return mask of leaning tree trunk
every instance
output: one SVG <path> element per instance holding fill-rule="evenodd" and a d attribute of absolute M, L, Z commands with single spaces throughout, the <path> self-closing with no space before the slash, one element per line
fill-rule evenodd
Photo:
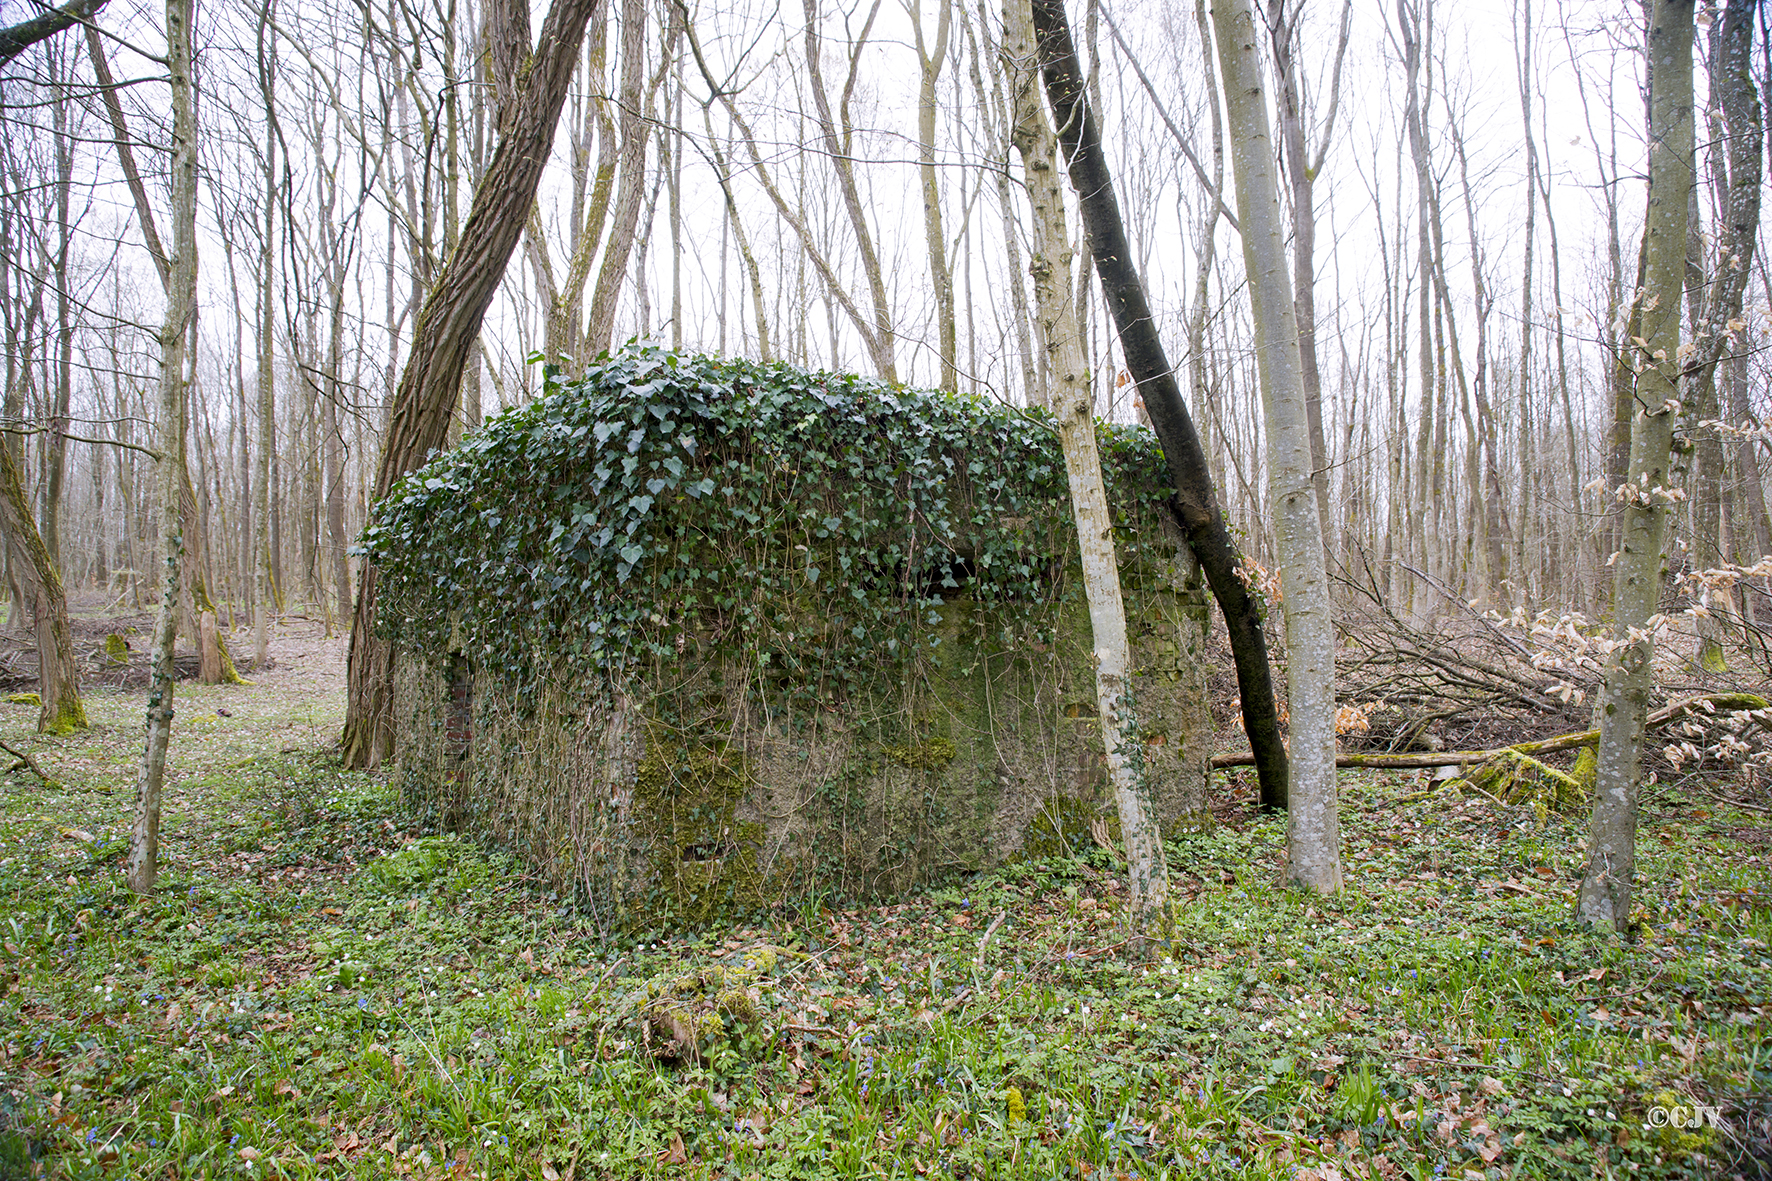
<path fill-rule="evenodd" d="M 1017 86 L 1012 139 L 1021 157 L 1032 215 L 1030 270 L 1050 376 L 1049 406 L 1056 416 L 1078 538 L 1084 587 L 1091 620 L 1099 719 L 1127 857 L 1131 914 L 1135 931 L 1152 930 L 1167 899 L 1167 866 L 1147 776 L 1131 686 L 1131 661 L 1109 509 L 1096 439 L 1092 389 L 1069 285 L 1072 258 L 1055 137 L 1033 86 Z M 1027 0 L 1009 0 L 1005 7 L 1006 47 L 1012 59 L 1028 57 L 1031 17 Z"/>
<path fill-rule="evenodd" d="M 4 66 L 31 46 L 76 24 L 85 23 L 91 28 L 91 21 L 109 0 L 72 0 L 60 8 L 46 9 L 31 19 L 0 29 L 0 66 Z"/>
<path fill-rule="evenodd" d="M 1217 503 L 1203 449 L 1165 353 L 1135 265 L 1061 0 L 1032 0 L 1039 66 L 1050 98 L 1073 189 L 1077 192 L 1089 248 L 1116 324 L 1125 359 L 1162 447 L 1176 495 L 1171 508 L 1224 615 L 1241 693 L 1244 728 L 1256 756 L 1262 809 L 1276 810 L 1288 807 L 1288 769 L 1285 745 L 1281 739 L 1259 607 L 1240 569 L 1241 558 Z"/>
<path fill-rule="evenodd" d="M 1629 468 L 1622 490 L 1621 537 L 1614 578 L 1615 649 L 1607 662 L 1599 710 L 1601 731 L 1586 860 L 1577 909 L 1580 922 L 1625 931 L 1629 923 L 1642 752 L 1653 673 L 1652 619 L 1661 594 L 1666 527 L 1671 500 L 1670 451 L 1679 402 L 1681 292 L 1684 278 L 1689 191 L 1694 181 L 1692 58 L 1695 0 L 1655 0 L 1650 19 L 1650 192 L 1645 245 L 1645 283 L 1639 295 L 1642 329 Z"/>
<path fill-rule="evenodd" d="M 410 357 L 399 383 L 373 492 L 377 501 L 445 441 L 454 413 L 463 368 L 522 230 L 552 148 L 556 125 L 587 25 L 599 7 L 599 0 L 554 0 L 512 102 L 500 113 L 501 139 L 479 187 L 459 241 L 419 313 Z M 359 581 L 348 654 L 348 706 L 343 738 L 343 761 L 348 768 L 376 766 L 393 751 L 392 706 L 393 660 L 391 646 L 375 635 L 376 577 L 373 565 L 365 562 Z M 529 52 L 525 0 L 504 0 L 502 16 L 506 38 Z"/>
<path fill-rule="evenodd" d="M 138 793 L 126 869 L 127 886 L 137 894 L 152 893 L 157 875 L 160 804 L 173 712 L 174 676 L 173 659 L 178 615 L 184 516 L 187 337 L 195 310 L 197 274 L 196 237 L 197 136 L 192 69 L 194 0 L 168 0 L 166 11 L 172 114 L 171 198 L 172 238 L 167 272 L 166 311 L 160 334 L 161 351 L 158 480 L 161 552 L 164 583 L 154 631 L 144 753 L 138 777 Z"/>
<path fill-rule="evenodd" d="M 1288 876 L 1296 885 L 1331 893 L 1341 886 L 1335 762 L 1334 636 L 1298 346 L 1298 336 L 1277 183 L 1277 159 L 1269 128 L 1258 48 L 1260 31 L 1248 0 L 1214 0 L 1213 15 L 1225 95 L 1242 242 L 1255 331 L 1255 347 L 1268 446 L 1269 485 L 1286 620 L 1290 716 L 1291 803 L 1288 824 Z"/>
<path fill-rule="evenodd" d="M 39 732 L 61 735 L 86 727 L 87 723 L 78 689 L 78 677 L 64 589 L 57 569 L 33 521 L 19 470 L 10 449 L 0 444 L 0 529 L 5 535 L 14 572 L 31 606 L 39 663 Z"/>

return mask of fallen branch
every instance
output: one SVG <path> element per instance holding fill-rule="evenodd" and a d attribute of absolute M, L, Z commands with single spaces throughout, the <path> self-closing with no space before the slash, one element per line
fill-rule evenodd
<path fill-rule="evenodd" d="M 1494 749 L 1400 754 L 1375 754 L 1341 753 L 1336 756 L 1336 767 L 1351 768 L 1398 769 L 1452 766 L 1461 767 L 1475 766 L 1509 755 L 1535 756 L 1597 745 L 1600 733 L 1597 728 Z M 1763 710 L 1770 707 L 1766 698 L 1744 693 L 1718 693 L 1682 699 L 1650 714 L 1645 723 L 1652 730 L 1677 719 L 1696 708 L 1735 710 Z M 1252 765 L 1252 756 L 1246 752 L 1213 755 L 1209 765 L 1215 769 Z"/>
<path fill-rule="evenodd" d="M 7 772 L 11 773 L 23 769 L 28 769 L 40 779 L 46 787 L 53 788 L 59 787 L 57 781 L 48 776 L 29 754 L 0 742 L 0 750 L 11 755 L 19 761 Z"/>

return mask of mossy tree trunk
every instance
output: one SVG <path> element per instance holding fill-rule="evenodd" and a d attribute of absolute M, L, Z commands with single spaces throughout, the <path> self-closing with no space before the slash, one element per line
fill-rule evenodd
<path fill-rule="evenodd" d="M 1074 303 L 1069 294 L 1072 259 L 1055 135 L 1043 109 L 1033 69 L 1012 80 L 1014 108 L 1013 142 L 1021 158 L 1032 215 L 1030 269 L 1050 384 L 1047 404 L 1056 416 L 1078 539 L 1084 587 L 1090 615 L 1099 717 L 1109 775 L 1114 791 L 1127 859 L 1132 913 L 1136 930 L 1150 929 L 1167 900 L 1167 871 L 1160 831 L 1157 827 L 1130 678 L 1131 664 L 1123 600 L 1095 430 L 1093 397 Z M 1005 8 L 1006 52 L 1011 63 L 1033 63 L 1030 0 L 1007 0 Z"/>
<path fill-rule="evenodd" d="M 10 547 L 13 568 L 32 611 L 39 663 L 40 733 L 64 734 L 87 726 L 78 688 L 78 678 L 63 584 L 33 521 L 19 471 L 9 447 L 0 446 L 0 523 Z"/>
<path fill-rule="evenodd" d="M 1335 757 L 1334 642 L 1320 517 L 1318 511 L 1293 295 L 1280 208 L 1275 147 L 1269 127 L 1259 45 L 1262 29 L 1247 0 L 1214 0 L 1213 16 L 1225 96 L 1242 243 L 1255 332 L 1255 348 L 1267 442 L 1270 493 L 1285 612 L 1290 716 L 1290 802 L 1288 820 L 1288 878 L 1299 886 L 1325 893 L 1341 888 Z"/>
<path fill-rule="evenodd" d="M 1587 925 L 1625 930 L 1629 924 L 1642 753 L 1653 674 L 1653 623 L 1662 589 L 1666 526 L 1671 500 L 1670 457 L 1674 423 L 1680 403 L 1681 295 L 1684 280 L 1689 196 L 1694 180 L 1692 61 L 1695 0 L 1654 0 L 1649 29 L 1650 107 L 1650 191 L 1645 248 L 1645 283 L 1640 294 L 1642 322 L 1630 462 L 1622 492 L 1621 544 L 1615 563 L 1614 603 L 1616 648 L 1608 660 L 1599 708 L 1600 730 L 1595 791 L 1577 917 Z"/>

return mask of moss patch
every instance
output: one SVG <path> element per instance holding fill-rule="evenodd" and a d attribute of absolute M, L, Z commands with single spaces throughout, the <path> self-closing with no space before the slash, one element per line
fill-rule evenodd
<path fill-rule="evenodd" d="M 765 832 L 762 823 L 738 818 L 738 810 L 753 783 L 743 756 L 726 746 L 679 746 L 654 731 L 635 776 L 634 809 L 640 835 L 650 857 L 653 879 L 635 923 L 662 915 L 693 925 L 763 910 L 781 900 L 784 873 L 767 873 L 758 863 Z"/>

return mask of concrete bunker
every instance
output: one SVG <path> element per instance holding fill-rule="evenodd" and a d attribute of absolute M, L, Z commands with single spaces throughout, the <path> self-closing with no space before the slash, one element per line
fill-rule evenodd
<path fill-rule="evenodd" d="M 965 397 L 897 389 L 861 378 L 630 347 L 519 409 L 412 475 L 380 506 L 367 543 L 381 576 L 381 621 L 395 648 L 399 774 L 410 801 L 446 826 L 508 846 L 612 930 L 740 916 L 806 898 L 868 899 L 1020 856 L 1061 853 L 1118 835 L 1096 715 L 1088 617 L 1077 577 L 1063 462 L 1049 424 L 1036 415 Z M 1186 546 L 1166 516 L 1162 455 L 1146 430 L 1100 427 L 1135 659 L 1139 733 L 1161 823 L 1173 827 L 1201 809 L 1210 743 L 1203 660 L 1207 599 Z"/>

